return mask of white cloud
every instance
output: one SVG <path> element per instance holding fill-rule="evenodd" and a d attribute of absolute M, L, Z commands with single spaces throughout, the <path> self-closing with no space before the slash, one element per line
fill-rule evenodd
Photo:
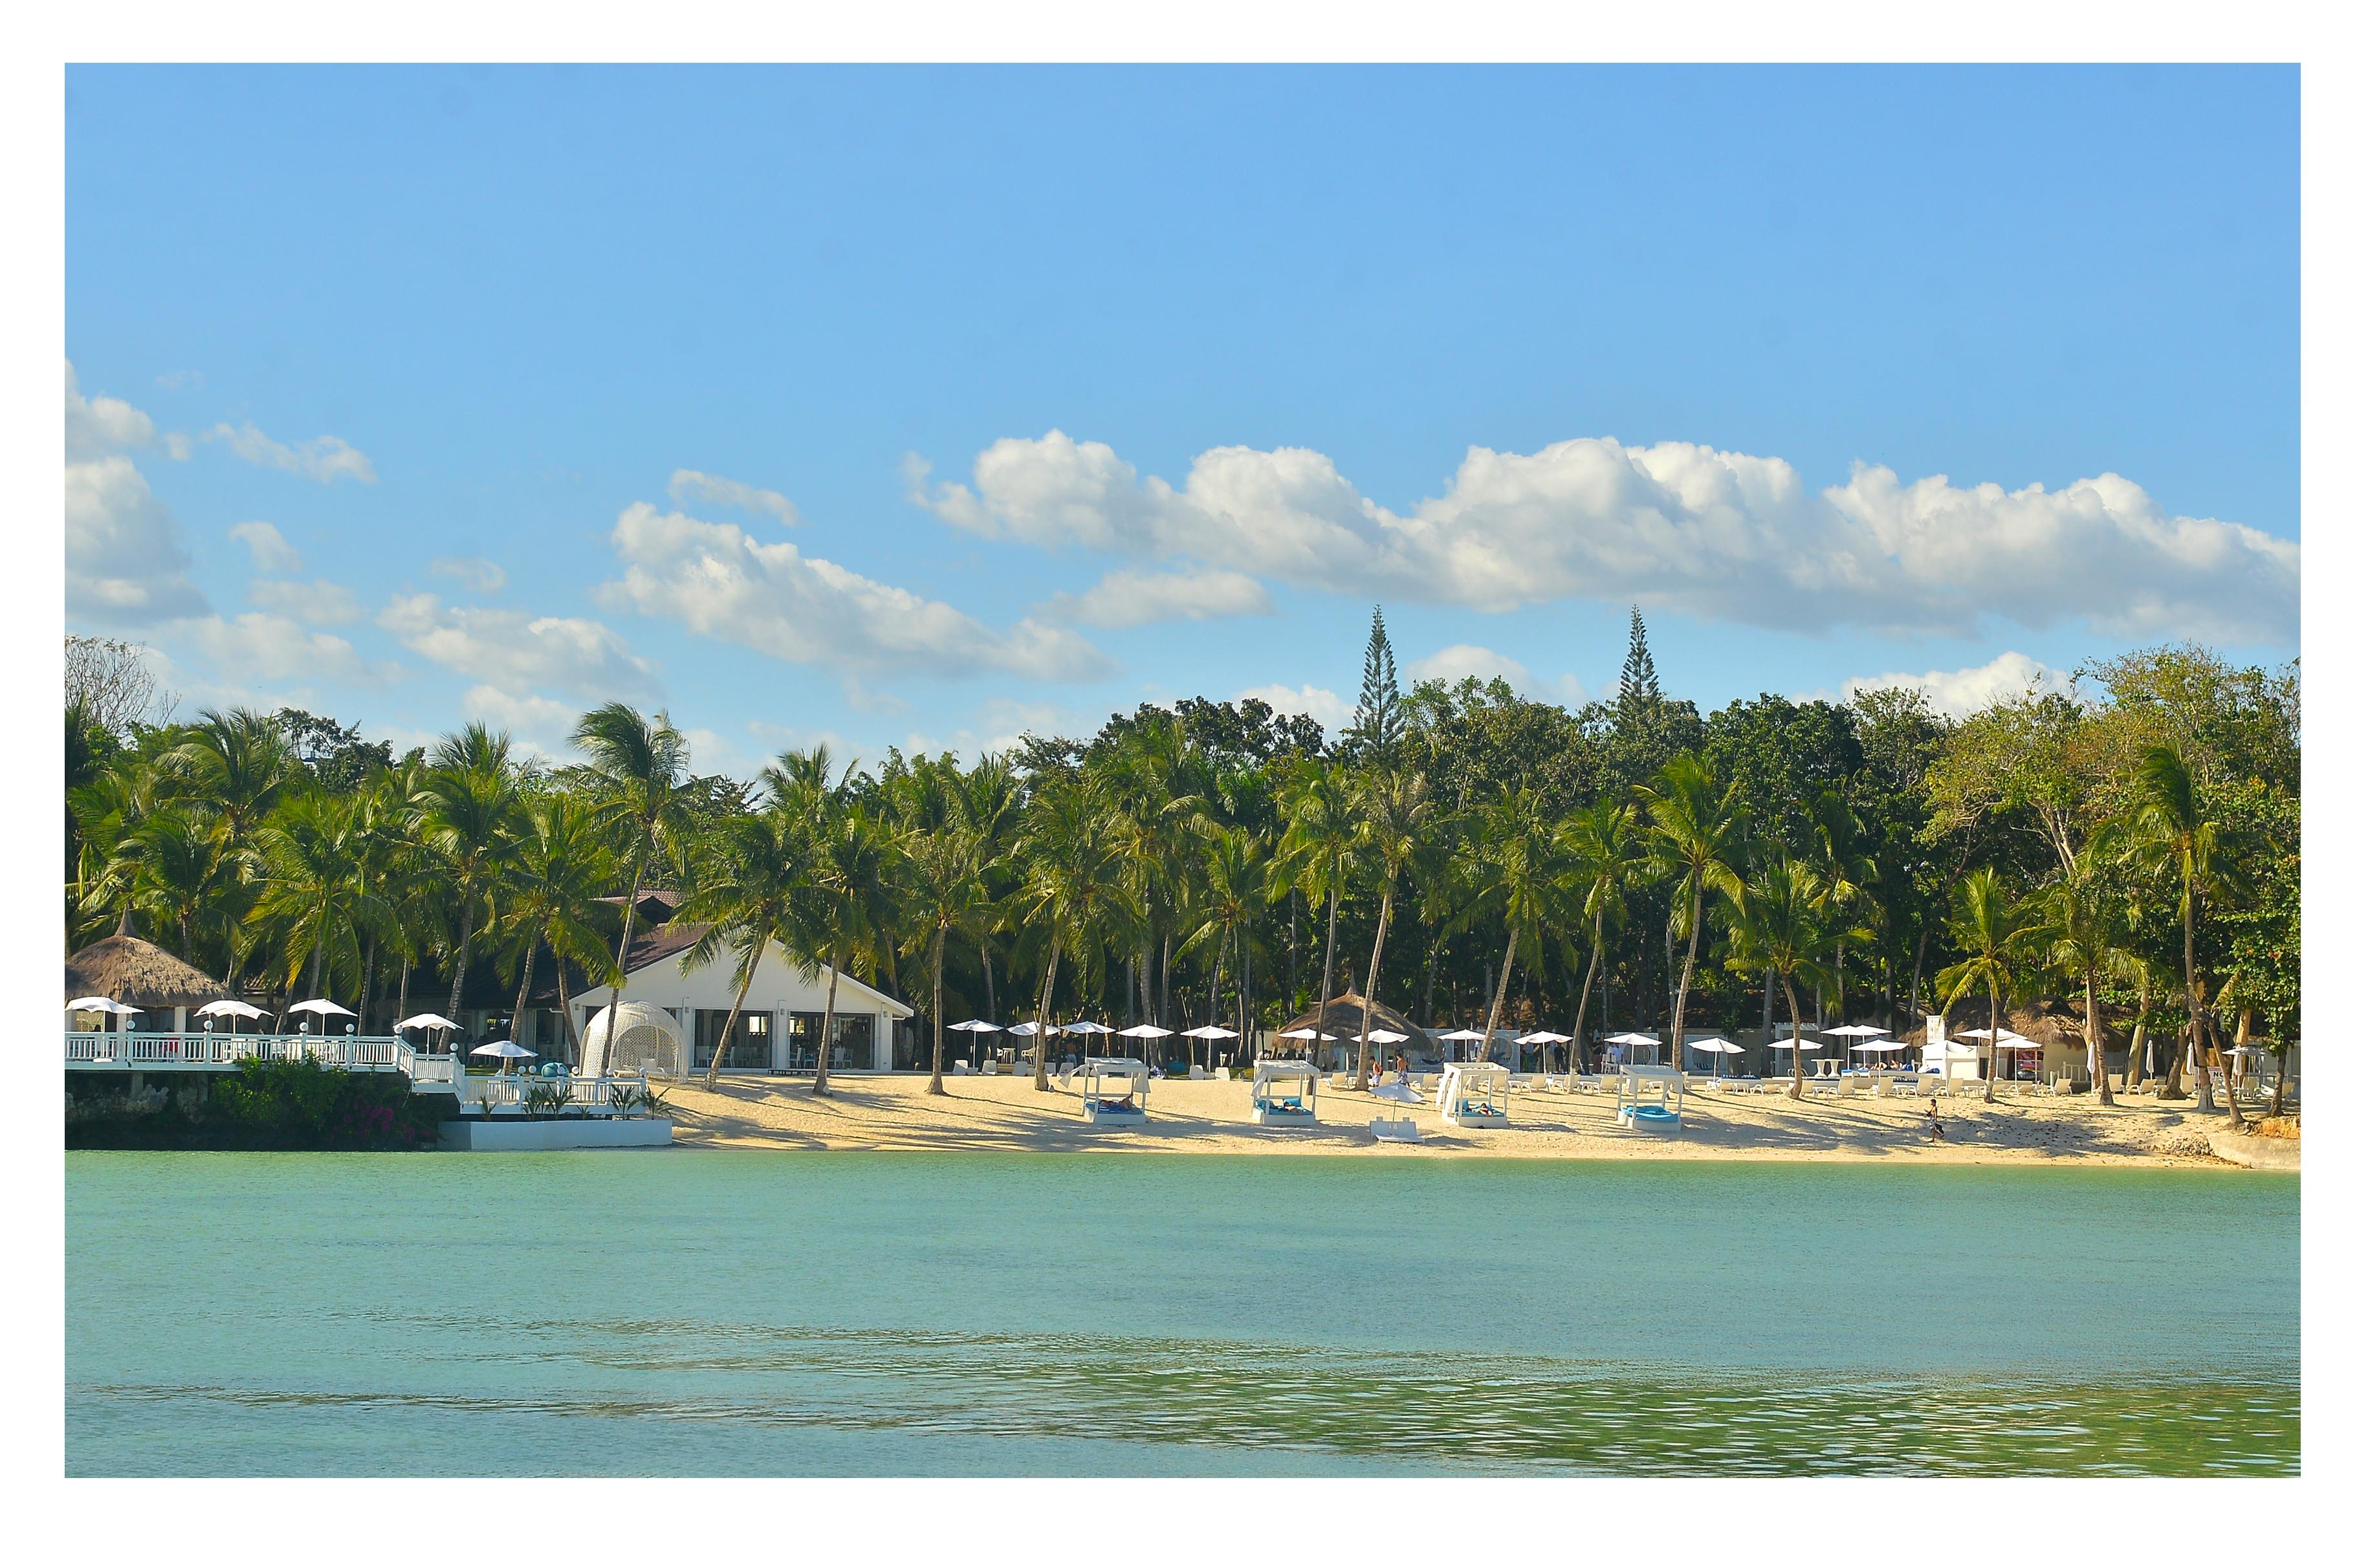
<path fill-rule="evenodd" d="M 1056 623 L 1074 620 L 1102 629 L 1121 629 L 1175 620 L 1200 621 L 1272 613 L 1274 608 L 1268 591 L 1256 579 L 1237 572 L 1212 570 L 1159 573 L 1121 570 L 1110 573 L 1084 595 L 1055 595 L 1038 609 L 1042 619 Z"/>
<path fill-rule="evenodd" d="M 366 484 L 377 482 L 374 467 L 367 456 L 339 437 L 325 435 L 291 446 L 272 439 L 250 422 L 235 427 L 226 423 L 217 424 L 202 437 L 203 440 L 225 442 L 235 455 L 251 463 L 293 472 L 327 484 L 341 477 L 356 479 Z"/>
<path fill-rule="evenodd" d="M 1871 630 L 1940 630 L 1993 614 L 2036 629 L 2071 620 L 2105 631 L 2202 635 L 2240 642 L 2287 641 L 2299 628 L 2299 545 L 2243 525 L 2169 515 L 2138 486 L 2110 472 L 2061 488 L 1955 487 L 1941 475 L 1904 484 L 1888 468 L 1858 467 L 1848 483 L 1814 493 L 1787 462 L 1677 441 L 1634 449 L 1606 437 L 1562 441 L 1528 455 L 1472 447 L 1440 494 L 1400 515 L 1362 495 L 1321 452 L 1216 448 L 1196 458 L 1182 487 L 1142 476 L 1109 447 L 1053 431 L 1041 439 L 1000 439 L 977 456 L 969 483 L 928 485 L 926 463 L 907 462 L 913 497 L 950 524 L 984 536 L 1212 564 L 1303 585 L 1497 610 L 1576 597 L 1672 608 L 1703 617 L 1771 626 L 1796 625 L 1803 606 Z"/>
<path fill-rule="evenodd" d="M 121 400 L 106 396 L 85 399 L 79 390 L 77 372 L 70 359 L 63 362 L 64 455 L 67 464 L 85 462 L 130 450 L 152 448 L 158 444 L 158 433 L 149 415 Z"/>
<path fill-rule="evenodd" d="M 1918 675 L 1895 673 L 1868 677 L 1854 677 L 1843 682 L 1846 700 L 1863 691 L 1897 687 L 1921 691 L 1937 711 L 1960 719 L 1998 699 L 2019 697 L 2029 691 L 2065 692 L 2071 688 L 2067 673 L 2046 666 L 2025 653 L 2009 651 L 1985 665 L 1951 671 L 1933 670 Z"/>
<path fill-rule="evenodd" d="M 154 623 L 207 613 L 206 597 L 187 578 L 191 558 L 182 543 L 180 528 L 128 457 L 113 455 L 64 465 L 63 477 L 65 605 L 68 615 L 126 625 Z"/>
<path fill-rule="evenodd" d="M 796 506 L 782 494 L 722 477 L 687 469 L 675 471 L 666 488 L 670 498 L 678 503 L 694 498 L 734 506 L 760 515 L 772 517 L 785 527 L 798 527 L 803 520 Z"/>
<path fill-rule="evenodd" d="M 273 524 L 262 521 L 249 521 L 233 526 L 229 531 L 231 539 L 245 544 L 250 552 L 254 568 L 258 571 L 279 574 L 293 574 L 303 570 L 303 559 Z"/>
<path fill-rule="evenodd" d="M 621 637 L 600 622 L 576 618 L 538 617 L 490 607 L 446 606 L 434 594 L 395 595 L 379 614 L 377 622 L 416 653 L 506 693 L 543 687 L 589 702 L 655 698 L 659 688 L 652 666 L 633 653 Z"/>
<path fill-rule="evenodd" d="M 1308 686 L 1296 687 L 1277 684 L 1248 688 L 1236 693 L 1234 701 L 1255 698 L 1265 702 L 1277 712 L 1304 714 L 1313 719 L 1329 733 L 1343 730 L 1353 717 L 1354 706 L 1329 689 Z"/>
<path fill-rule="evenodd" d="M 427 568 L 431 574 L 449 578 L 475 593 L 488 596 L 498 592 L 507 585 L 507 574 L 500 566 L 486 558 L 472 557 L 441 557 L 431 561 Z"/>
<path fill-rule="evenodd" d="M 288 619 L 250 611 L 231 619 L 211 615 L 175 628 L 175 640 L 200 653 L 222 679 L 245 685 L 298 682 L 308 687 L 320 681 L 383 685 L 400 676 L 400 666 L 390 662 L 373 665 L 365 661 L 348 641 L 329 633 L 309 631 Z"/>
<path fill-rule="evenodd" d="M 1575 707 L 1585 700 L 1584 687 L 1572 673 L 1541 680 L 1520 661 L 1481 645 L 1465 643 L 1452 645 L 1407 665 L 1407 672 L 1415 681 L 1440 680 L 1452 687 L 1469 676 L 1484 684 L 1501 677 L 1518 695 Z"/>
<path fill-rule="evenodd" d="M 509 732 L 551 756 L 568 749 L 566 741 L 580 715 L 578 708 L 529 692 L 513 695 L 490 685 L 482 684 L 470 687 L 462 696 L 461 708 L 466 716 Z"/>
<path fill-rule="evenodd" d="M 793 663 L 828 667 L 853 676 L 912 671 L 949 676 L 992 670 L 1047 680 L 1096 678 L 1109 672 L 1106 655 L 1075 633 L 1027 619 L 997 631 L 951 607 L 860 575 L 825 559 L 804 555 L 791 542 L 760 543 L 732 524 L 711 524 L 637 502 L 620 513 L 611 542 L 626 571 L 622 580 L 607 585 L 605 598 L 674 621 L 700 635 L 745 646 Z"/>
<path fill-rule="evenodd" d="M 347 624 L 361 619 L 362 611 L 355 595 L 347 587 L 318 578 L 307 584 L 284 580 L 256 580 L 249 584 L 248 598 L 262 608 L 318 626 Z"/>

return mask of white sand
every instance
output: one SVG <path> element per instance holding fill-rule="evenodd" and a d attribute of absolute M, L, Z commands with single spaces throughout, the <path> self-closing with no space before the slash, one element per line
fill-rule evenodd
<path fill-rule="evenodd" d="M 948 1076 L 945 1097 L 928 1096 L 927 1074 L 834 1077 L 829 1096 L 817 1099 L 804 1079 L 724 1077 L 712 1092 L 694 1080 L 674 1087 L 667 1099 L 681 1146 L 858 1150 L 1121 1151 L 1202 1153 L 1352 1154 L 1372 1157 L 1645 1158 L 2116 1165 L 2214 1164 L 2203 1139 L 2226 1119 L 2196 1114 L 2192 1101 L 2159 1103 L 2147 1096 L 2100 1108 L 2092 1096 L 1943 1100 L 1947 1142 L 1935 1143 L 1924 1132 L 1924 1100 L 1858 1098 L 1791 1100 L 1781 1094 L 1689 1093 L 1681 1135 L 1668 1139 L 1623 1130 L 1614 1122 L 1614 1096 L 1536 1090 L 1512 1096 L 1510 1129 L 1469 1131 L 1447 1125 L 1427 1103 L 1411 1107 L 1328 1088 L 1317 1096 L 1318 1126 L 1303 1129 L 1260 1128 L 1250 1123 L 1248 1083 L 1162 1079 L 1152 1085 L 1147 1127 L 1124 1130 L 1087 1126 L 1075 1093 L 1037 1093 L 1029 1078 Z M 1413 1117 L 1423 1136 L 1418 1146 L 1378 1144 L 1366 1126 L 1375 1116 Z"/>

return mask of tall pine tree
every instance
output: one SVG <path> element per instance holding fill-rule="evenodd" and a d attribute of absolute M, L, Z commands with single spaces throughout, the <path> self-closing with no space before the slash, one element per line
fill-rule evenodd
<path fill-rule="evenodd" d="M 1406 722 L 1392 649 L 1385 630 L 1380 606 L 1375 605 L 1366 653 L 1359 704 L 1348 731 L 1351 749 L 1360 755 L 1385 758 L 1395 754 L 1404 737 Z"/>
<path fill-rule="evenodd" d="M 1663 700 L 1640 609 L 1632 604 L 1629 646 L 1621 674 L 1617 697 L 1617 724 L 1622 731 L 1632 736 L 1641 736 L 1651 729 L 1658 718 Z"/>

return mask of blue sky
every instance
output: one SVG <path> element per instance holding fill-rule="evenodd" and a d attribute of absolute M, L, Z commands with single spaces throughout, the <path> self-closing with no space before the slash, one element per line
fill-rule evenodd
<path fill-rule="evenodd" d="M 1630 601 L 1644 603 L 1665 686 L 1707 705 L 1907 674 L 1954 707 L 2094 655 L 2192 633 L 2246 657 L 2284 659 L 2299 646 L 2298 95 L 2292 69 L 1131 70 L 71 69 L 66 81 L 67 626 L 146 641 L 185 704 L 298 702 L 409 742 L 484 716 L 555 749 L 574 711 L 613 694 L 669 710 L 713 767 L 744 773 L 789 743 L 979 748 L 1029 729 L 1084 732 L 1140 700 L 1258 692 L 1336 722 L 1354 692 L 1370 607 L 1383 604 L 1404 672 L 1503 671 L 1542 698 L 1596 696 L 1616 677 Z"/>

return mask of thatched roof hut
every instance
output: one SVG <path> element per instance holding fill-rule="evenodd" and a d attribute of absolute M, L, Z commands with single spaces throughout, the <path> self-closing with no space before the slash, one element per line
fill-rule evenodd
<path fill-rule="evenodd" d="M 1284 1023 L 1281 1033 L 1309 1026 L 1338 1037 L 1333 1049 L 1345 1045 L 1352 1050 L 1362 1026 L 1364 1000 L 1360 994 L 1346 992 L 1324 1004 L 1320 1009 L 1311 1009 Z M 1420 1049 L 1428 1040 L 1419 1028 L 1398 1012 L 1376 1001 L 1372 1012 L 1372 1028 L 1393 1030 L 1408 1036 L 1412 1047 L 1377 1048 L 1377 1052 L 1394 1052 L 1402 1049 Z M 1278 1047 L 1302 1043 L 1293 1041 L 1276 1041 Z M 1321 1047 L 1325 1042 L 1313 1041 L 1305 1043 Z"/>
<path fill-rule="evenodd" d="M 222 985 L 182 960 L 146 940 L 128 935 L 111 935 L 66 958 L 63 1002 L 98 994 L 153 1012 L 178 1007 L 197 1007 L 230 994 Z"/>

